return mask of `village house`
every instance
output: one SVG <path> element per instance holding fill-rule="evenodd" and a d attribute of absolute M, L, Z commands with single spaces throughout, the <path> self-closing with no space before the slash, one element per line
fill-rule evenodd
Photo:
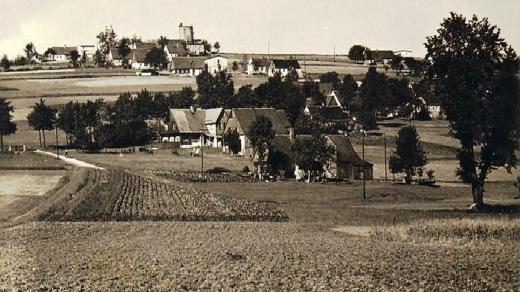
<path fill-rule="evenodd" d="M 228 66 L 228 60 L 227 58 L 220 55 L 213 55 L 215 56 L 211 56 L 204 59 L 204 63 L 207 67 L 209 73 L 214 74 L 218 72 L 227 70 Z"/>
<path fill-rule="evenodd" d="M 274 131 L 276 136 L 289 136 L 290 125 L 283 110 L 278 110 L 271 108 L 233 108 L 227 120 L 227 121 L 224 133 L 230 132 L 235 130 L 239 133 L 241 145 L 240 155 L 250 157 L 254 154 L 254 150 L 249 139 L 247 137 L 247 132 L 250 126 L 258 116 L 263 116 L 267 118 L 272 122 Z"/>
<path fill-rule="evenodd" d="M 77 50 L 81 58 L 84 54 L 86 56 L 87 60 L 92 60 L 94 59 L 94 55 L 97 49 L 97 46 L 95 45 L 79 45 L 77 48 Z"/>
<path fill-rule="evenodd" d="M 193 107 L 189 109 L 170 109 L 170 123 L 164 126 L 164 130 L 160 133 L 162 142 L 168 142 L 175 143 L 181 148 L 187 148 L 200 147 L 201 145 L 216 148 L 222 147 L 222 135 L 224 126 L 221 121 L 224 115 L 224 108 L 202 109 Z"/>
<path fill-rule="evenodd" d="M 112 63 L 113 66 L 118 67 L 122 66 L 123 65 L 123 61 L 119 53 L 118 49 L 114 48 L 110 50 L 107 56 L 107 60 Z"/>
<path fill-rule="evenodd" d="M 71 52 L 77 50 L 77 48 L 75 47 L 70 47 L 65 46 L 61 47 L 51 47 L 52 53 L 47 56 L 47 60 L 49 61 L 64 62 L 68 61 L 69 55 L 70 57 Z"/>
<path fill-rule="evenodd" d="M 140 70 L 147 69 L 151 69 L 151 66 L 145 62 L 147 50 L 145 49 L 132 49 L 129 54 L 128 57 L 128 62 L 132 69 Z"/>
<path fill-rule="evenodd" d="M 367 50 L 365 53 L 365 62 L 377 64 L 377 63 L 385 65 L 391 62 L 394 57 L 394 52 L 390 50 Z"/>
<path fill-rule="evenodd" d="M 178 57 L 184 57 L 188 55 L 188 51 L 186 47 L 186 42 L 182 40 L 168 40 L 168 43 L 165 45 L 164 50 L 166 55 L 169 62 L 171 62 L 173 58 Z"/>
<path fill-rule="evenodd" d="M 282 59 L 272 59 L 270 62 L 268 69 L 268 75 L 271 77 L 278 73 L 283 77 L 287 76 L 292 70 L 296 70 L 298 74 L 298 78 L 302 78 L 303 74 L 300 66 L 297 60 L 291 59 L 286 60 Z"/>
<path fill-rule="evenodd" d="M 348 137 L 344 135 L 327 135 L 326 138 L 327 143 L 334 149 L 333 159 L 327 168 L 329 174 L 336 178 L 358 180 L 363 178 L 363 173 L 367 174 L 365 179 L 369 180 L 373 179 L 373 164 L 370 162 L 362 160 L 355 151 Z M 364 167 L 365 172 L 362 171 Z"/>
<path fill-rule="evenodd" d="M 198 76 L 204 69 L 205 62 L 204 64 L 205 57 L 174 57 L 168 66 L 172 74 L 180 76 Z"/>
<path fill-rule="evenodd" d="M 260 74 L 264 74 L 267 76 L 270 62 L 268 59 L 261 58 L 263 59 L 257 59 L 249 58 L 249 60 L 247 66 L 247 74 L 249 75 Z"/>
<path fill-rule="evenodd" d="M 309 115 L 313 120 L 318 119 L 323 126 L 328 128 L 335 129 L 341 131 L 349 131 L 351 127 L 348 114 L 344 112 L 342 108 L 338 106 L 307 106 L 304 110 L 304 114 Z"/>

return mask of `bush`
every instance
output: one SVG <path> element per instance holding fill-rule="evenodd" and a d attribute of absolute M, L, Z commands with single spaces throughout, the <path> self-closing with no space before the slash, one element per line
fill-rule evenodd
<path fill-rule="evenodd" d="M 208 170 L 205 172 L 212 174 L 228 173 L 232 172 L 230 170 L 223 167 L 215 167 L 213 168 Z"/>

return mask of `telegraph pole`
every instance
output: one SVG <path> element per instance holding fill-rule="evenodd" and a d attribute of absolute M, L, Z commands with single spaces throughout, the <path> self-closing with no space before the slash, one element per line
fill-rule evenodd
<path fill-rule="evenodd" d="M 201 153 L 200 151 L 201 157 L 201 172 L 203 175 L 204 171 L 204 162 L 203 145 L 204 138 L 203 134 L 203 130 L 201 128 L 200 133 L 200 145 Z"/>
<path fill-rule="evenodd" d="M 384 138 L 384 160 L 385 164 L 384 162 L 385 168 L 385 181 L 387 181 L 387 140 L 385 135 Z"/>
<path fill-rule="evenodd" d="M 336 57 L 335 50 L 335 43 L 333 46 L 333 58 L 334 62 L 336 62 L 336 58 L 334 57 Z"/>
<path fill-rule="evenodd" d="M 365 158 L 365 147 L 364 138 L 365 132 L 363 131 L 361 132 L 362 136 L 362 148 L 363 172 L 363 199 L 366 199 L 366 175 Z"/>
<path fill-rule="evenodd" d="M 58 138 L 58 125 L 56 122 L 55 130 L 56 146 L 56 150 L 57 158 L 59 158 L 59 153 Z"/>

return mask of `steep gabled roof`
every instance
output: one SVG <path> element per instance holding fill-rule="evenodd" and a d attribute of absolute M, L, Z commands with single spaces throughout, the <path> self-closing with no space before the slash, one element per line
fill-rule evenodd
<path fill-rule="evenodd" d="M 186 48 L 186 42 L 183 40 L 168 40 L 168 42 L 166 46 L 167 49 L 170 54 L 175 54 L 179 56 L 185 56 L 188 54 L 188 50 Z"/>
<path fill-rule="evenodd" d="M 223 108 L 213 108 L 209 109 L 206 109 L 205 112 L 205 123 L 206 125 L 210 124 L 214 124 L 217 123 L 223 114 Z"/>
<path fill-rule="evenodd" d="M 363 161 L 358 155 L 355 151 L 348 137 L 341 135 L 327 135 L 327 137 L 332 144 L 334 145 L 336 153 L 336 157 L 338 161 L 346 162 L 350 162 L 357 166 L 363 166 Z M 365 161 L 365 166 L 370 166 L 374 165 L 371 162 Z"/>
<path fill-rule="evenodd" d="M 293 59 L 283 60 L 285 59 L 272 59 L 271 61 L 276 69 L 301 69 L 301 68 L 297 60 Z"/>
<path fill-rule="evenodd" d="M 129 60 L 140 63 L 145 63 L 146 53 L 147 55 L 148 50 L 144 49 L 132 49 L 129 54 L 128 57 Z"/>
<path fill-rule="evenodd" d="M 137 49 L 142 49 L 149 50 L 155 47 L 157 47 L 157 44 L 153 42 L 137 42 L 135 43 L 134 43 Z"/>
<path fill-rule="evenodd" d="M 55 55 L 70 55 L 71 52 L 78 49 L 75 47 L 52 47 L 52 49 L 55 53 Z"/>
<path fill-rule="evenodd" d="M 374 50 L 376 51 L 371 51 L 372 57 L 372 59 L 376 60 L 391 59 L 394 57 L 394 52 L 390 50 Z"/>
<path fill-rule="evenodd" d="M 270 120 L 273 125 L 273 129 L 277 135 L 288 135 L 288 129 L 290 125 L 283 111 L 279 111 L 275 109 L 271 108 L 234 108 L 233 111 L 233 118 L 235 118 L 237 122 L 237 128 L 240 134 L 246 134 L 247 131 L 256 118 L 260 116 L 264 116 Z"/>
<path fill-rule="evenodd" d="M 265 67 L 265 68 L 269 67 L 270 63 L 271 62 L 267 59 L 263 58 L 261 59 L 253 59 L 253 65 L 258 68 L 259 67 Z"/>
<path fill-rule="evenodd" d="M 172 64 L 171 68 L 172 70 L 177 69 L 175 70 L 182 69 L 203 69 L 204 67 L 204 62 L 205 58 L 203 57 L 174 57 L 176 58 L 172 58 Z"/>
<path fill-rule="evenodd" d="M 343 111 L 341 107 L 337 106 L 324 107 L 320 106 L 307 106 L 308 110 L 311 117 L 319 115 L 324 121 L 346 120 L 348 119 L 348 115 L 344 112 Z"/>
<path fill-rule="evenodd" d="M 205 131 L 205 126 L 204 122 L 205 118 L 205 114 L 204 110 L 200 110 L 200 109 L 193 111 L 190 109 L 170 109 L 170 119 L 176 126 L 176 131 L 183 133 L 200 133 L 201 131 Z"/>

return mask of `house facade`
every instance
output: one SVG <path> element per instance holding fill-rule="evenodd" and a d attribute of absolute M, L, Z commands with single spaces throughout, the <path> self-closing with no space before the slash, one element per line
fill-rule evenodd
<path fill-rule="evenodd" d="M 52 53 L 47 56 L 47 60 L 50 61 L 63 62 L 67 62 L 71 52 L 77 50 L 77 48 L 75 47 L 69 47 L 65 46 L 63 47 L 52 47 Z"/>
<path fill-rule="evenodd" d="M 198 76 L 204 69 L 204 63 L 205 57 L 174 57 L 170 63 L 169 67 L 171 74 L 179 76 Z"/>
<path fill-rule="evenodd" d="M 236 108 L 231 110 L 231 112 L 227 120 L 224 133 L 230 132 L 236 130 L 239 134 L 241 144 L 241 148 L 239 155 L 250 157 L 254 155 L 254 150 L 252 145 L 247 136 L 247 132 L 250 126 L 258 116 L 263 116 L 267 118 L 272 122 L 275 133 L 275 136 L 289 136 L 290 125 L 283 110 L 278 110 L 271 108 Z"/>
<path fill-rule="evenodd" d="M 146 57 L 147 50 L 143 48 L 139 49 L 131 49 L 131 50 L 128 56 L 128 62 L 132 69 L 140 70 L 147 69 L 151 69 L 152 67 L 145 61 Z"/>
<path fill-rule="evenodd" d="M 214 74 L 218 72 L 227 70 L 228 66 L 228 60 L 227 58 L 220 55 L 213 55 L 215 56 L 211 56 L 204 59 L 204 63 L 207 67 L 209 73 Z"/>
<path fill-rule="evenodd" d="M 363 175 L 366 175 L 365 179 L 369 180 L 373 179 L 373 165 L 371 162 L 362 160 L 355 151 L 348 137 L 344 135 L 327 135 L 326 138 L 327 143 L 334 149 L 334 153 L 332 161 L 329 164 L 326 171 L 331 175 L 336 178 L 358 180 L 363 179 Z"/>
<path fill-rule="evenodd" d="M 173 58 L 178 57 L 184 57 L 188 55 L 188 51 L 186 47 L 186 42 L 182 40 L 168 40 L 168 43 L 165 45 L 164 50 L 166 55 L 169 62 L 171 62 Z"/>
<path fill-rule="evenodd" d="M 298 78 L 302 78 L 303 74 L 300 66 L 297 60 L 291 59 L 286 60 L 282 59 L 272 59 L 270 62 L 268 69 L 268 76 L 272 77 L 273 76 L 278 73 L 279 74 L 283 77 L 287 76 L 292 70 L 296 70 L 297 74 L 298 74 Z"/>
<path fill-rule="evenodd" d="M 93 60 L 94 58 L 95 53 L 97 49 L 97 46 L 95 45 L 90 45 L 87 44 L 83 45 L 79 45 L 77 48 L 78 54 L 79 52 L 80 57 L 84 55 L 86 56 L 87 60 Z"/>
<path fill-rule="evenodd" d="M 257 59 L 249 58 L 247 66 L 247 74 L 250 75 L 259 74 L 263 74 L 267 75 L 268 73 L 269 66 L 270 62 L 268 59 Z"/>

